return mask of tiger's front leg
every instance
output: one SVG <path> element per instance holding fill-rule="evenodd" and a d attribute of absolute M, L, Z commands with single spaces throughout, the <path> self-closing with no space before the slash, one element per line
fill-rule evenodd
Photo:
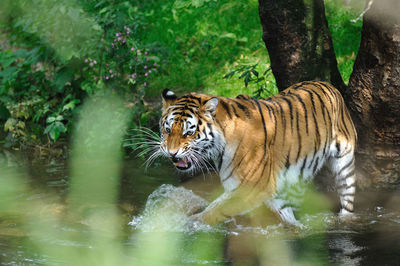
<path fill-rule="evenodd" d="M 215 225 L 228 219 L 231 217 L 223 208 L 224 201 L 227 201 L 231 196 L 229 192 L 225 192 L 218 198 L 214 201 L 205 209 L 201 212 L 193 215 L 190 218 L 195 221 L 199 221 L 211 225 Z"/>
<path fill-rule="evenodd" d="M 242 213 L 253 209 L 263 202 L 267 197 L 264 193 L 255 193 L 251 194 L 249 190 L 240 187 L 233 191 L 226 191 L 209 205 L 206 209 L 199 213 L 191 216 L 191 219 L 209 224 L 210 225 L 215 225 L 231 218 Z"/>

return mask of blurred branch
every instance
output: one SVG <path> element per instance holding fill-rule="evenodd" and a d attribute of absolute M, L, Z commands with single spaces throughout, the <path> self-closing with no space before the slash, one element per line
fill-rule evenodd
<path fill-rule="evenodd" d="M 366 8 L 364 10 L 359 16 L 355 19 L 350 20 L 350 22 L 355 23 L 361 19 L 362 19 L 365 14 L 371 7 L 374 1 L 375 0 L 369 0 L 369 1 Z"/>

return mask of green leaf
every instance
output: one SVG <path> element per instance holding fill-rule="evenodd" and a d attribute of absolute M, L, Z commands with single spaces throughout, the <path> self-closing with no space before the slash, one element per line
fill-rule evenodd
<path fill-rule="evenodd" d="M 247 69 L 247 71 L 245 71 L 239 76 L 239 80 L 240 79 L 246 76 L 249 76 L 249 72 L 250 73 Z"/>
<path fill-rule="evenodd" d="M 89 94 L 93 93 L 95 90 L 96 92 L 97 86 L 91 82 L 87 80 L 81 83 L 81 87 L 83 91 L 85 91 Z M 101 83 L 99 82 L 97 85 L 98 85 Z"/>
<path fill-rule="evenodd" d="M 44 111 L 40 109 L 38 110 L 37 110 L 33 116 L 32 121 L 33 119 L 33 122 L 37 123 L 40 119 L 44 113 Z"/>
<path fill-rule="evenodd" d="M 251 71 L 257 78 L 259 75 L 259 73 L 254 69 L 252 69 Z"/>
<path fill-rule="evenodd" d="M 49 134 L 50 137 L 53 141 L 57 141 L 61 133 L 65 133 L 67 130 L 67 129 L 63 123 L 57 121 L 49 125 L 45 128 L 44 134 Z"/>
<path fill-rule="evenodd" d="M 190 6 L 191 2 L 187 0 L 176 0 L 174 4 L 174 7 L 178 9 L 184 8 Z"/>
<path fill-rule="evenodd" d="M 55 117 L 51 116 L 46 119 L 46 123 L 51 124 L 49 123 L 53 123 L 56 119 Z"/>
<path fill-rule="evenodd" d="M 14 55 L 19 58 L 24 58 L 28 56 L 29 54 L 29 52 L 25 49 L 20 49 L 16 51 L 15 50 Z"/>
<path fill-rule="evenodd" d="M 11 82 L 14 81 L 21 69 L 19 69 L 16 67 L 8 67 L 10 68 L 6 68 L 2 71 L 0 71 L 0 77 L 3 77 L 3 79 L 2 83 L 6 83 L 4 82 L 9 81 Z"/>
<path fill-rule="evenodd" d="M 4 130 L 7 131 L 13 131 L 14 128 L 17 122 L 17 120 L 11 117 L 8 119 L 7 119 L 6 123 L 4 125 Z"/>
<path fill-rule="evenodd" d="M 192 0 L 192 5 L 197 8 L 202 6 L 204 4 L 204 0 Z"/>
<path fill-rule="evenodd" d="M 68 103 L 64 105 L 62 110 L 63 112 L 68 110 L 72 110 L 71 111 L 75 109 L 76 105 L 77 104 L 81 101 L 79 99 L 75 99 L 73 100 L 72 100 Z"/>
<path fill-rule="evenodd" d="M 224 79 L 229 78 L 231 78 L 236 72 L 236 70 L 235 70 L 233 71 L 232 71 L 229 73 L 223 76 Z"/>
<path fill-rule="evenodd" d="M 263 74 L 265 76 L 271 69 L 272 68 L 268 68 Z"/>
<path fill-rule="evenodd" d="M 247 87 L 249 83 L 250 79 L 250 74 L 249 72 L 248 75 L 247 74 L 244 80 L 245 84 L 245 87 Z"/>
<path fill-rule="evenodd" d="M 67 129 L 63 123 L 61 122 L 57 122 L 53 123 L 55 124 L 55 130 L 56 128 L 59 132 L 64 133 L 68 130 Z"/>
<path fill-rule="evenodd" d="M 96 24 L 95 23 L 92 27 L 93 29 L 97 31 L 101 31 L 102 29 L 102 27 L 100 25 Z"/>
<path fill-rule="evenodd" d="M 55 125 L 51 124 L 47 126 L 46 127 L 44 131 L 44 135 L 45 134 L 49 133 L 53 128 L 54 126 Z"/>
<path fill-rule="evenodd" d="M 99 12 L 99 14 L 102 14 L 108 11 L 108 7 L 106 7 L 102 8 Z"/>
<path fill-rule="evenodd" d="M 59 139 L 60 133 L 60 132 L 56 130 L 51 130 L 49 134 L 51 138 L 55 141 L 57 141 L 58 137 Z"/>
<path fill-rule="evenodd" d="M 4 68 L 6 68 L 17 60 L 17 56 L 15 56 L 15 54 L 10 53 L 7 51 L 3 52 L 0 52 L 0 65 Z"/>
<path fill-rule="evenodd" d="M 223 34 L 218 37 L 223 38 L 237 39 L 236 35 L 233 33 L 227 33 Z"/>

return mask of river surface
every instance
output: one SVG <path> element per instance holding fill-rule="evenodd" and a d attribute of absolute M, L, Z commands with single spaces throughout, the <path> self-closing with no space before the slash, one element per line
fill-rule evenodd
<path fill-rule="evenodd" d="M 85 215 L 70 215 L 70 171 L 67 159 L 14 159 L 9 156 L 3 169 L 17 169 L 29 191 L 1 192 L 10 194 L 11 202 L 6 198 L 0 198 L 0 261 L 2 265 L 113 265 L 118 264 L 147 265 L 334 265 L 400 265 L 400 192 L 360 192 L 356 194 L 356 213 L 352 219 L 341 220 L 335 213 L 337 209 L 337 199 L 334 193 L 313 192 L 308 195 L 311 199 L 310 212 L 304 211 L 300 216 L 305 228 L 297 229 L 284 227 L 265 207 L 260 207 L 246 215 L 238 217 L 222 225 L 212 227 L 190 221 L 187 214 L 205 206 L 222 192 L 217 176 L 210 174 L 201 174 L 195 177 L 181 177 L 169 164 L 157 163 L 145 171 L 139 159 L 125 158 L 119 180 L 117 197 L 111 206 L 85 206 L 85 212 L 115 210 L 117 221 L 110 226 L 107 222 L 107 216 Z"/>

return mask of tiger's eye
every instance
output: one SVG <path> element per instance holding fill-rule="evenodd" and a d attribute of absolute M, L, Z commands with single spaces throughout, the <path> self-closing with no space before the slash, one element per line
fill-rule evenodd
<path fill-rule="evenodd" d="M 194 135 L 194 131 L 189 131 L 185 133 L 184 136 L 185 137 L 186 137 Z"/>
<path fill-rule="evenodd" d="M 166 133 L 169 134 L 171 133 L 171 129 L 169 128 L 165 128 Z"/>

